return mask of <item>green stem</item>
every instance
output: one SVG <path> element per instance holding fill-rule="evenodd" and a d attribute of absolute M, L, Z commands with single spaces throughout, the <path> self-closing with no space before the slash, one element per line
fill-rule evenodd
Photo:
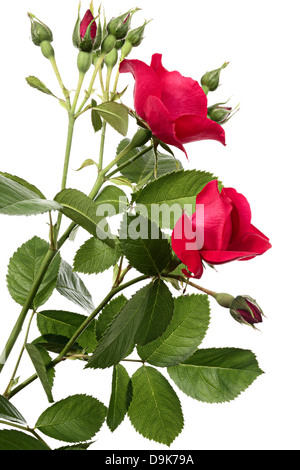
<path fill-rule="evenodd" d="M 64 190 L 66 188 L 68 172 L 71 152 L 72 143 L 74 131 L 74 127 L 75 121 L 72 111 L 70 111 L 69 115 L 69 119 L 68 130 L 66 147 L 64 163 L 62 180 L 61 185 L 61 190 Z M 62 214 L 61 211 L 58 215 L 56 233 L 56 240 L 58 235 L 61 223 L 62 218 Z"/>
<path fill-rule="evenodd" d="M 29 321 L 25 336 L 24 342 L 21 349 L 18 359 L 11 378 L 7 387 L 3 395 L 5 397 L 7 397 L 9 394 L 13 384 L 20 362 L 23 355 L 28 338 L 31 324 L 32 322 L 32 320 L 36 312 L 36 310 L 33 310 L 32 314 Z"/>
<path fill-rule="evenodd" d="M 186 282 L 192 287 L 206 294 L 215 298 L 217 294 L 216 293 L 216 292 L 209 290 L 196 284 L 192 282 L 188 279 L 188 280 L 182 276 L 178 275 L 166 274 L 163 273 L 162 275 L 164 278 L 168 278 L 177 280 L 182 282 Z"/>
<path fill-rule="evenodd" d="M 49 58 L 55 74 L 57 78 L 59 84 L 66 99 L 68 107 L 69 110 L 71 106 L 70 103 L 70 99 L 69 92 L 64 85 L 56 63 L 55 56 L 53 56 Z"/>
<path fill-rule="evenodd" d="M 74 116 L 77 104 L 81 90 L 85 76 L 85 73 L 81 72 L 79 72 L 79 76 L 78 83 L 74 99 L 73 104 L 72 102 L 71 114 Z"/>
<path fill-rule="evenodd" d="M 104 148 L 105 143 L 106 129 L 107 125 L 106 121 L 103 121 L 103 123 L 101 131 L 101 139 L 100 146 L 99 161 L 98 168 L 100 172 L 103 168 L 103 164 Z"/>
<path fill-rule="evenodd" d="M 99 57 L 95 65 L 94 71 L 91 80 L 88 90 L 86 91 L 86 95 L 77 112 L 77 114 L 81 112 L 86 103 L 89 99 L 92 93 L 95 80 L 99 71 L 105 56 L 105 55 L 103 52 Z"/>
<path fill-rule="evenodd" d="M 81 334 L 90 324 L 99 313 L 107 304 L 113 297 L 121 291 L 137 283 L 150 278 L 146 275 L 142 275 L 123 284 L 117 287 L 113 288 L 105 298 L 100 304 L 82 324 L 77 330 L 58 356 L 54 360 L 48 364 L 47 369 L 53 368 L 59 363 L 63 361 L 68 352 Z M 21 384 L 17 387 L 13 389 L 10 393 L 8 397 L 10 399 L 38 378 L 37 374 L 34 374 Z"/>

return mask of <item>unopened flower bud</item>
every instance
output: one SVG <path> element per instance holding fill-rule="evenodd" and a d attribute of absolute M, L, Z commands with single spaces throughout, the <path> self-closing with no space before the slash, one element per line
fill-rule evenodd
<path fill-rule="evenodd" d="M 91 10 L 87 10 L 82 20 L 81 20 L 80 16 L 80 12 L 78 12 L 78 16 L 73 33 L 73 45 L 77 48 L 84 52 L 90 52 L 100 47 L 102 35 L 101 28 L 100 26 L 100 31 L 96 24 L 96 22 Z"/>
<path fill-rule="evenodd" d="M 129 55 L 133 47 L 137 47 L 140 45 L 144 38 L 144 34 L 145 28 L 149 21 L 145 21 L 143 25 L 137 28 L 130 31 L 127 36 L 124 44 L 121 51 L 121 58 L 123 59 Z"/>
<path fill-rule="evenodd" d="M 31 23 L 31 34 L 32 40 L 35 45 L 39 46 L 45 41 L 49 42 L 49 43 L 53 41 L 53 36 L 52 32 L 49 27 L 36 18 L 33 14 L 29 13 L 28 13 Z"/>
<path fill-rule="evenodd" d="M 264 314 L 263 314 L 262 310 L 256 302 L 256 301 L 249 296 L 239 296 L 235 298 L 230 307 L 230 312 L 233 318 L 240 323 L 246 324 L 254 327 L 254 325 L 262 322 Z"/>
<path fill-rule="evenodd" d="M 211 92 L 216 90 L 218 88 L 220 79 L 221 70 L 225 68 L 226 68 L 229 63 L 225 62 L 220 68 L 206 73 L 201 79 L 201 85 L 203 88 L 205 92 L 211 91 Z"/>
<path fill-rule="evenodd" d="M 213 121 L 217 122 L 219 124 L 223 124 L 227 122 L 230 118 L 232 113 L 232 108 L 230 107 L 224 107 L 219 105 L 221 104 L 215 104 L 215 105 L 208 107 L 207 113 L 207 117 Z"/>
<path fill-rule="evenodd" d="M 124 14 L 121 15 L 115 18 L 112 18 L 107 25 L 107 32 L 110 34 L 114 35 L 117 40 L 124 39 L 126 36 L 129 30 L 132 16 L 139 8 L 138 8 L 134 10 L 130 10 Z"/>

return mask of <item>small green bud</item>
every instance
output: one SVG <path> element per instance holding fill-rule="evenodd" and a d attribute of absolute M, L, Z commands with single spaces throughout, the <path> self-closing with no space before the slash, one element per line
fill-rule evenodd
<path fill-rule="evenodd" d="M 110 34 L 108 34 L 104 39 L 101 46 L 101 52 L 108 54 L 114 47 L 116 43 L 116 38 L 114 35 Z"/>
<path fill-rule="evenodd" d="M 33 14 L 29 13 L 28 12 L 28 16 L 31 22 L 31 34 L 32 40 L 35 45 L 40 46 L 43 41 L 53 42 L 53 36 L 52 32 L 49 27 L 36 18 Z"/>
<path fill-rule="evenodd" d="M 107 25 L 107 31 L 109 34 L 113 34 L 116 38 L 117 40 L 124 39 L 126 36 L 129 30 L 133 13 L 139 9 L 137 9 L 133 11 L 130 10 L 124 14 L 121 15 L 115 18 L 112 18 Z"/>
<path fill-rule="evenodd" d="M 104 63 L 107 65 L 105 66 L 112 68 L 117 64 L 118 60 L 118 52 L 116 48 L 114 48 L 107 54 L 106 55 L 104 59 Z"/>
<path fill-rule="evenodd" d="M 201 86 L 203 87 L 207 87 L 208 91 L 214 91 L 218 88 L 220 79 L 221 70 L 225 68 L 226 68 L 229 63 L 230 62 L 225 62 L 220 68 L 206 73 L 201 79 Z"/>
<path fill-rule="evenodd" d="M 121 50 L 121 59 L 123 59 L 129 55 L 133 47 L 138 47 L 142 42 L 144 38 L 144 31 L 146 26 L 149 22 L 150 21 L 145 21 L 145 23 L 141 26 L 137 28 L 130 31 L 127 36 L 124 44 Z"/>
<path fill-rule="evenodd" d="M 42 53 L 43 54 L 45 58 L 49 59 L 55 56 L 54 50 L 50 42 L 45 40 L 40 45 Z"/>
<path fill-rule="evenodd" d="M 79 51 L 77 61 L 77 65 L 79 72 L 84 73 L 84 74 L 87 73 L 91 66 L 93 59 L 93 54 L 90 52 Z"/>

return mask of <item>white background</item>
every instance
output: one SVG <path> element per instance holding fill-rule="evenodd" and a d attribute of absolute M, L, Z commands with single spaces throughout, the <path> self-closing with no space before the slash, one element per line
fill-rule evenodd
<path fill-rule="evenodd" d="M 186 145 L 189 157 L 188 163 L 183 153 L 174 149 L 186 168 L 208 170 L 218 176 L 227 187 L 234 187 L 248 198 L 253 211 L 253 224 L 270 237 L 273 248 L 262 256 L 248 262 L 234 262 L 206 272 L 200 283 L 211 290 L 252 295 L 263 308 L 267 318 L 258 332 L 234 322 L 226 310 L 212 302 L 212 321 L 202 347 L 234 346 L 254 351 L 265 374 L 234 402 L 221 405 L 203 404 L 185 396 L 175 387 L 182 402 L 186 426 L 170 449 L 299 450 L 299 313 L 299 183 L 298 178 L 299 156 L 299 56 L 298 1 L 262 1 L 216 0 L 210 2 L 167 0 L 138 1 L 115 0 L 104 4 L 108 19 L 138 5 L 143 10 L 134 15 L 133 27 L 139 26 L 146 19 L 154 19 L 147 27 L 144 42 L 130 56 L 150 63 L 152 53 L 162 52 L 165 67 L 199 80 L 204 73 L 229 61 L 230 65 L 223 71 L 220 88 L 209 96 L 209 104 L 230 99 L 233 106 L 240 104 L 240 111 L 226 126 L 227 147 L 211 140 Z M 66 86 L 73 90 L 77 85 L 76 52 L 72 45 L 71 37 L 77 14 L 77 2 L 73 0 L 17 0 L 12 4 L 3 1 L 0 8 L 1 18 L 1 170 L 15 174 L 35 184 L 51 199 L 59 191 L 66 135 L 66 114 L 54 99 L 28 87 L 25 76 L 36 75 L 55 93 L 60 94 L 53 72 L 48 62 L 30 40 L 30 25 L 26 14 L 29 10 L 49 25 L 53 32 L 57 61 Z M 6 291 L 6 267 L 10 257 L 19 246 L 34 235 L 48 239 L 47 217 L 15 218 L 0 216 L 1 231 L 0 258 L 1 307 L 0 312 L 0 344 L 4 344 L 21 310 Z M 80 363 L 71 362 L 58 366 L 53 393 L 56 401 L 76 393 L 90 393 L 108 405 L 111 385 L 111 370 L 83 371 Z M 80 172 L 74 172 L 86 158 L 98 159 L 99 137 L 92 130 L 89 116 L 85 115 L 78 123 L 73 148 L 68 186 L 88 192 L 95 179 L 95 168 L 88 168 Z M 104 424 L 92 449 L 167 449 L 137 434 L 127 418 L 113 435 Z M 32 426 L 48 404 L 41 385 L 36 381 L 12 400 Z M 97 305 L 111 285 L 111 270 L 100 277 L 82 275 Z M 87 237 L 81 232 L 74 243 L 66 243 L 61 255 L 71 263 L 76 250 Z M 16 353 L 11 356 L 0 378 L 1 394 L 6 386 L 16 360 Z M 120 138 L 114 131 L 109 130 L 106 163 L 112 158 Z M 56 293 L 45 308 L 74 309 L 72 305 Z M 129 74 L 121 77 L 119 90 L 130 84 L 129 90 L 123 99 L 126 104 L 132 105 L 132 80 Z M 30 363 L 25 357 L 20 368 L 22 381 L 34 372 Z M 137 369 L 134 363 L 127 368 L 131 374 Z M 16 348 L 18 353 L 24 336 L 24 330 Z M 45 439 L 54 446 L 60 446 L 57 441 Z M 33 327 L 31 339 L 38 335 Z M 89 6 L 83 1 L 82 12 Z"/>

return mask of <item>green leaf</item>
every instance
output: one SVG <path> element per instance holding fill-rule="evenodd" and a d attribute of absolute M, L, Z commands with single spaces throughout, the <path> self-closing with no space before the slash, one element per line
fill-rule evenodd
<path fill-rule="evenodd" d="M 57 281 L 56 286 L 57 291 L 63 296 L 69 300 L 82 308 L 90 314 L 95 308 L 91 295 L 84 283 L 78 275 L 73 271 L 71 266 L 66 262 L 62 259 L 60 267 Z"/>
<path fill-rule="evenodd" d="M 126 215 L 122 221 L 119 234 L 120 238 L 120 245 L 122 253 L 128 260 L 131 265 L 139 271 L 144 274 L 156 276 L 162 273 L 171 260 L 171 248 L 169 242 L 155 223 L 141 215 L 133 216 Z"/>
<path fill-rule="evenodd" d="M 144 346 L 139 346 L 137 350 L 142 360 L 154 365 L 162 367 L 171 366 L 179 363 L 191 356 L 203 340 L 207 331 L 209 325 L 210 315 L 209 301 L 206 295 L 198 295 L 194 294 L 189 296 L 183 296 L 177 297 L 174 301 L 174 311 L 172 319 L 164 334 L 156 340 Z"/>
<path fill-rule="evenodd" d="M 89 441 L 91 442 L 86 442 L 75 444 L 73 445 L 60 447 L 54 450 L 61 450 L 65 451 L 74 450 L 87 450 L 93 443 L 93 441 Z"/>
<path fill-rule="evenodd" d="M 0 214 L 8 215 L 21 216 L 25 215 L 26 216 L 35 215 L 55 210 L 60 210 L 61 208 L 60 204 L 54 201 L 49 201 L 40 197 L 36 192 L 32 191 L 32 186 L 28 184 L 26 185 L 20 183 L 20 178 L 17 182 L 17 178 L 12 179 L 10 175 L 6 177 L 0 174 Z"/>
<path fill-rule="evenodd" d="M 95 329 L 96 335 L 98 342 L 102 338 L 116 317 L 122 310 L 125 306 L 128 300 L 125 296 L 121 294 L 121 295 L 115 298 L 108 303 L 103 310 L 96 321 L 96 325 Z"/>
<path fill-rule="evenodd" d="M 42 192 L 34 185 L 19 177 L 8 173 L 2 172 L 0 172 L 0 176 L 1 175 L 6 178 L 16 182 L 25 188 L 29 189 L 29 190 L 37 195 L 42 199 L 46 199 Z"/>
<path fill-rule="evenodd" d="M 208 403 L 219 403 L 231 401 L 252 384 L 255 379 L 262 374 L 255 356 L 251 351 L 233 348 L 212 348 L 198 350 L 189 358 L 181 364 L 168 368 L 168 372 L 171 378 L 180 389 L 186 394 L 197 400 Z"/>
<path fill-rule="evenodd" d="M 44 411 L 38 419 L 36 424 L 36 428 L 46 435 L 55 439 L 70 442 L 86 441 L 91 438 L 98 432 L 105 420 L 107 410 L 105 406 L 95 398 L 87 395 L 79 394 L 71 396 L 56 403 Z"/>
<path fill-rule="evenodd" d="M 152 285 L 147 296 L 144 301 L 145 307 L 145 314 L 139 327 L 135 337 L 136 344 L 144 345 L 158 338 L 164 333 L 172 318 L 174 307 L 174 302 L 171 293 L 165 283 L 160 279 L 156 279 Z"/>
<path fill-rule="evenodd" d="M 120 103 L 110 102 L 105 102 L 92 109 L 107 122 L 118 132 L 124 136 L 128 133 L 128 108 Z"/>
<path fill-rule="evenodd" d="M 120 169 L 120 173 L 133 183 L 140 185 L 145 182 L 153 180 L 155 177 L 155 172 L 156 160 L 154 151 L 152 149 L 133 162 L 122 169 Z M 182 169 L 182 165 L 180 161 L 168 155 L 163 154 L 158 152 L 157 178 L 167 173 Z M 134 149 L 118 162 L 118 166 L 120 166 L 146 148 L 145 145 Z M 123 139 L 118 146 L 117 153 L 118 154 L 130 143 L 130 139 Z"/>
<path fill-rule="evenodd" d="M 112 266 L 116 264 L 120 257 L 120 249 L 118 244 L 116 244 L 115 248 L 112 248 L 100 240 L 95 238 L 91 238 L 84 243 L 79 249 L 76 254 L 74 260 L 74 271 L 89 274 L 97 274 L 103 272 Z"/>
<path fill-rule="evenodd" d="M 20 431 L 12 430 L 0 430 L 0 450 L 43 450 L 50 450 L 48 446 L 39 440 L 36 439 L 31 436 Z"/>
<path fill-rule="evenodd" d="M 56 97 L 46 86 L 46 85 L 37 78 L 33 76 L 30 76 L 26 78 L 27 84 L 45 94 L 50 95 L 56 98 Z"/>
<path fill-rule="evenodd" d="M 96 162 L 94 160 L 90 159 L 86 159 L 82 164 L 76 171 L 79 171 L 85 168 L 86 167 L 94 165 L 98 168 L 98 166 Z"/>
<path fill-rule="evenodd" d="M 177 220 L 181 217 L 183 207 L 190 216 L 195 211 L 196 197 L 206 184 L 216 178 L 212 174 L 201 171 L 192 170 L 188 171 L 180 170 L 163 176 L 151 182 L 138 192 L 133 195 L 133 199 L 136 203 L 145 206 L 152 221 L 158 223 L 161 228 L 173 229 Z"/>
<path fill-rule="evenodd" d="M 96 214 L 97 212 L 98 205 L 82 192 L 72 189 L 65 189 L 58 194 L 55 198 L 55 201 L 62 205 L 61 212 L 86 230 L 92 235 L 101 239 L 105 243 L 112 247 L 115 247 L 115 242 L 109 235 L 109 233 L 105 233 L 103 229 L 99 225 L 100 221 L 104 218 Z"/>
<path fill-rule="evenodd" d="M 154 368 L 143 366 L 135 372 L 132 378 L 133 396 L 128 412 L 131 423 L 138 432 L 147 438 L 169 446 L 180 433 L 182 431 L 184 423 L 180 402 L 175 392 L 170 384 L 162 374 Z"/>
<path fill-rule="evenodd" d="M 131 381 L 129 376 L 125 368 L 120 364 L 114 366 L 111 397 L 108 409 L 107 420 L 107 424 L 109 428 L 112 432 L 116 430 L 118 426 L 122 423 L 128 410 L 132 396 L 131 393 Z"/>
<path fill-rule="evenodd" d="M 92 109 L 91 113 L 91 117 L 92 125 L 94 129 L 95 133 L 101 130 L 102 126 L 102 120 L 100 114 L 94 109 Z M 97 102 L 94 100 L 93 99 L 91 103 L 93 108 L 94 108 L 97 106 Z"/>
<path fill-rule="evenodd" d="M 5 398 L 4 396 L 0 395 L 0 419 L 20 424 L 26 424 L 26 420 L 10 401 Z"/>
<path fill-rule="evenodd" d="M 71 312 L 51 310 L 52 311 L 42 311 L 37 314 L 37 325 L 40 332 L 43 336 L 48 335 L 54 335 L 63 336 L 70 339 L 86 319 L 86 316 Z M 97 345 L 97 342 L 94 330 L 95 325 L 94 320 L 82 333 L 77 340 L 77 342 L 81 347 L 89 352 L 93 351 Z"/>
<path fill-rule="evenodd" d="M 50 363 L 51 359 L 47 352 L 39 346 L 32 344 L 26 344 L 26 349 L 34 366 L 38 376 L 41 382 L 47 396 L 49 402 L 52 403 L 54 402 L 52 392 L 53 380 L 49 379 L 47 372 L 45 363 L 43 358 L 47 353 L 48 359 L 48 363 Z"/>
<path fill-rule="evenodd" d="M 34 237 L 19 248 L 11 258 L 8 266 L 7 283 L 8 289 L 13 299 L 18 303 L 23 306 L 26 301 L 35 279 L 37 273 L 48 251 L 49 247 L 47 242 L 37 237 Z M 50 297 L 56 285 L 61 259 L 59 253 L 57 253 L 50 265 L 48 270 L 32 303 L 31 308 L 36 309 L 45 303 Z"/>
<path fill-rule="evenodd" d="M 117 187 L 113 185 L 108 185 L 102 190 L 95 200 L 95 203 L 99 205 L 99 204 L 106 205 L 111 205 L 114 209 L 116 214 L 122 213 L 127 210 L 128 206 L 128 200 L 126 195 L 124 191 Z"/>
<path fill-rule="evenodd" d="M 70 338 L 65 337 L 60 335 L 49 334 L 45 334 L 37 338 L 31 343 L 39 346 L 47 351 L 53 352 L 59 355 L 69 341 Z M 82 347 L 80 347 L 78 343 L 74 343 L 72 347 L 67 354 L 73 355 L 71 354 L 82 353 Z M 55 369 L 50 369 L 46 372 L 50 372 Z"/>
<path fill-rule="evenodd" d="M 86 367 L 89 368 L 99 368 L 103 369 L 118 364 L 127 354 L 133 342 L 137 330 L 143 318 L 145 311 L 144 299 L 151 288 L 151 283 L 141 289 L 129 300 L 110 326 L 100 341 L 93 355 L 90 359 Z"/>

